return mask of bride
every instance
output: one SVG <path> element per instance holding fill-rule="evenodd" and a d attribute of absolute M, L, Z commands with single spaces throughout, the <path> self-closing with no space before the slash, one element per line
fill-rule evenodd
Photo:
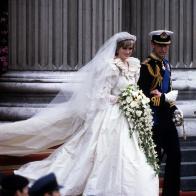
<path fill-rule="evenodd" d="M 135 130 L 130 137 L 130 127 L 134 128 L 133 123 L 128 121 L 119 106 L 119 95 L 129 84 L 136 85 L 139 75 L 140 63 L 138 59 L 131 57 L 135 45 L 136 37 L 126 32 L 120 32 L 111 37 L 100 49 L 93 59 L 86 65 L 82 69 L 77 72 L 77 77 L 81 80 L 81 84 L 73 90 L 72 95 L 68 101 L 54 104 L 36 115 L 29 119 L 13 123 L 4 124 L 0 126 L 0 154 L 20 156 L 45 149 L 58 144 L 63 144 L 48 157 L 45 160 L 28 163 L 14 173 L 24 176 L 33 181 L 53 171 L 57 177 L 59 184 L 63 185 L 61 194 L 72 196 L 81 194 L 87 196 L 158 196 L 158 176 L 147 160 L 147 156 L 139 143 L 139 130 Z M 57 99 L 65 93 L 67 89 L 62 89 L 61 93 L 57 95 Z"/>

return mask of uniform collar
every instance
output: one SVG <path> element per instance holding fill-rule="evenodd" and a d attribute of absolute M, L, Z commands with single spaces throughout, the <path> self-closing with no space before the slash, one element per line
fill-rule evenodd
<path fill-rule="evenodd" d="M 153 52 L 151 54 L 150 52 L 150 57 L 153 59 L 158 61 L 161 62 L 164 60 L 160 58 Z"/>

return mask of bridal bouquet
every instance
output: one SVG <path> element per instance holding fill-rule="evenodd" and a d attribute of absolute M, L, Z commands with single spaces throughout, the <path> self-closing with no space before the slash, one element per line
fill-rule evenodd
<path fill-rule="evenodd" d="M 158 163 L 157 154 L 155 150 L 155 145 L 152 138 L 152 131 L 151 131 L 153 123 L 152 118 L 152 112 L 149 104 L 150 100 L 143 93 L 141 89 L 140 91 L 138 85 L 128 85 L 128 87 L 122 91 L 122 92 L 119 98 L 120 109 L 122 110 L 130 126 L 130 138 L 131 136 L 134 131 L 138 132 L 139 140 L 139 145 L 143 150 L 146 156 L 147 160 L 147 161 L 154 169 L 157 174 L 159 171 L 159 167 Z"/>

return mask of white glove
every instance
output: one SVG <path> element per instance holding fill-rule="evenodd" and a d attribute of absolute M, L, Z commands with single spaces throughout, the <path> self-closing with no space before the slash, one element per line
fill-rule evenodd
<path fill-rule="evenodd" d="M 181 126 L 183 123 L 183 112 L 181 110 L 177 109 L 174 111 L 173 118 L 173 122 L 174 122 L 176 126 Z"/>
<path fill-rule="evenodd" d="M 165 93 L 165 101 L 168 102 L 175 102 L 177 98 L 178 94 L 178 90 L 173 90 L 168 93 Z"/>

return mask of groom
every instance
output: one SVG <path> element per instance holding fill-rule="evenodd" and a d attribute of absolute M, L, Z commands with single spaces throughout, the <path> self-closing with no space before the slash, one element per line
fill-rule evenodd
<path fill-rule="evenodd" d="M 152 132 L 153 130 L 153 138 L 156 145 L 158 156 L 160 163 L 164 152 L 166 155 L 166 162 L 164 178 L 163 192 L 162 196 L 179 196 L 180 184 L 180 166 L 181 158 L 179 142 L 177 131 L 173 119 L 175 117 L 175 113 L 179 113 L 182 115 L 175 105 L 175 103 L 177 96 L 177 91 L 173 91 L 171 85 L 171 67 L 169 62 L 165 58 L 168 53 L 171 42 L 171 36 L 174 32 L 163 30 L 159 30 L 157 31 L 153 31 L 148 34 L 151 36 L 151 45 L 152 51 L 146 60 L 142 63 L 140 73 L 140 77 L 138 83 L 140 87 L 143 91 L 146 96 L 150 98 L 150 102 L 151 108 L 153 112 L 153 120 L 154 122 Z"/>

